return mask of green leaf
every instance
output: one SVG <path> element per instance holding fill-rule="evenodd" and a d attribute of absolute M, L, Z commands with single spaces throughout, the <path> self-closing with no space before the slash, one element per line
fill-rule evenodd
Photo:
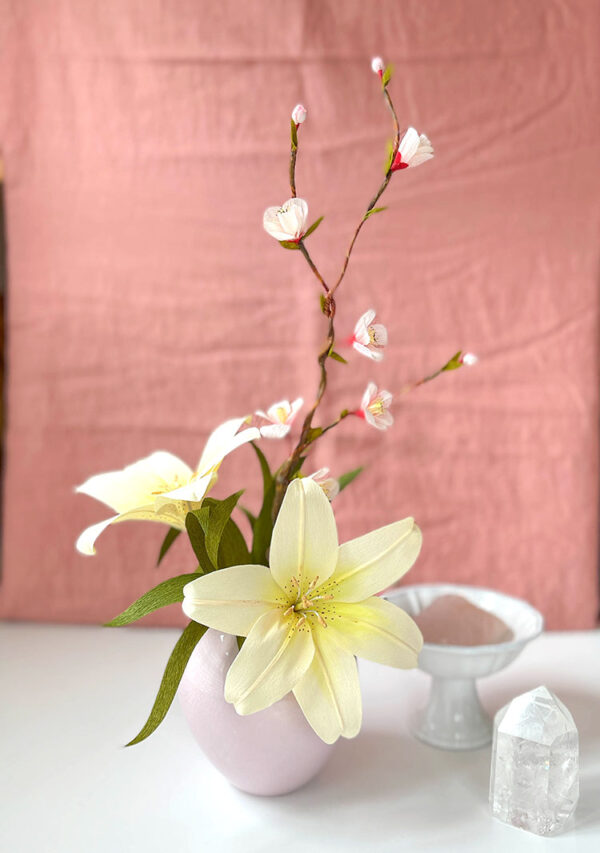
<path fill-rule="evenodd" d="M 329 357 L 336 361 L 344 364 L 348 364 L 348 361 L 342 356 L 338 353 L 333 350 L 332 349 L 329 353 Z"/>
<path fill-rule="evenodd" d="M 339 486 L 341 491 L 352 482 L 355 478 L 359 476 L 364 469 L 363 466 L 361 466 L 340 476 L 338 479 Z"/>
<path fill-rule="evenodd" d="M 228 519 L 219 545 L 218 558 L 218 568 L 220 569 L 236 565 L 245 565 L 251 563 L 252 559 L 244 537 L 238 526 L 232 519 Z"/>
<path fill-rule="evenodd" d="M 275 481 L 271 472 L 265 456 L 254 442 L 249 442 L 255 451 L 260 464 L 263 477 L 263 502 L 254 526 L 251 558 L 254 563 L 266 565 L 266 554 L 271 540 L 273 525 L 271 516 L 275 491 Z"/>
<path fill-rule="evenodd" d="M 298 142 L 297 129 L 296 124 L 292 118 L 291 121 L 291 140 L 293 148 L 298 148 Z"/>
<path fill-rule="evenodd" d="M 283 241 L 279 241 L 280 245 L 284 248 L 290 250 L 299 250 L 300 248 L 299 241 L 291 241 L 285 240 Z"/>
<path fill-rule="evenodd" d="M 170 528 L 165 537 L 161 546 L 157 563 L 157 567 L 159 565 L 166 554 L 175 540 L 181 532 L 181 530 L 174 528 Z"/>
<path fill-rule="evenodd" d="M 326 315 L 327 315 L 327 300 L 324 294 L 322 293 L 321 293 L 319 298 L 320 302 L 321 311 Z"/>
<path fill-rule="evenodd" d="M 319 438 L 323 431 L 322 427 L 312 427 L 307 431 L 306 440 L 308 444 L 314 441 Z"/>
<path fill-rule="evenodd" d="M 395 146 L 395 142 L 388 140 L 387 145 L 387 156 L 384 171 L 387 175 L 391 167 L 395 156 L 394 150 Z"/>
<path fill-rule="evenodd" d="M 366 213 L 363 219 L 365 221 L 373 215 L 386 210 L 388 208 L 385 206 L 380 206 L 382 207 L 377 207 L 373 208 L 366 212 Z"/>
<path fill-rule="evenodd" d="M 194 621 L 190 621 L 178 640 L 168 660 L 154 704 L 147 720 L 140 732 L 126 746 L 130 746 L 140 742 L 152 734 L 164 719 L 170 707 L 190 657 L 195 647 L 207 629 Z"/>
<path fill-rule="evenodd" d="M 205 533 L 201 522 L 199 516 L 206 517 L 207 513 L 202 506 L 201 508 L 188 513 L 186 517 L 186 529 L 189 537 L 190 543 L 198 560 L 200 568 L 206 573 L 213 571 L 216 567 L 209 558 L 206 548 L 205 539 Z"/>
<path fill-rule="evenodd" d="M 463 366 L 461 361 L 462 351 L 458 351 L 446 364 L 442 367 L 440 372 L 452 370 L 457 369 Z"/>
<path fill-rule="evenodd" d="M 394 69 L 392 65 L 388 65 L 385 69 L 382 76 L 382 84 L 383 88 L 386 88 L 390 81 L 392 77 Z"/>
<path fill-rule="evenodd" d="M 323 220 L 325 216 L 321 216 L 309 227 L 305 233 L 304 232 L 303 239 L 304 239 L 314 232 L 318 227 Z"/>
<path fill-rule="evenodd" d="M 219 500 L 209 499 L 204 501 L 204 505 L 209 509 L 207 522 L 202 524 L 205 535 L 205 544 L 206 550 L 211 561 L 215 566 L 219 568 L 218 562 L 219 545 L 224 531 L 234 509 L 244 490 L 231 494 L 227 499 Z"/>
<path fill-rule="evenodd" d="M 248 519 L 251 526 L 253 532 L 256 521 L 256 516 L 249 510 L 246 507 L 240 506 L 241 511 L 245 514 Z"/>
<path fill-rule="evenodd" d="M 160 583 L 144 594 L 134 602 L 124 611 L 104 625 L 108 627 L 118 627 L 130 624 L 158 609 L 175 603 L 183 601 L 183 587 L 189 582 L 201 576 L 201 573 L 196 572 L 177 576 Z"/>

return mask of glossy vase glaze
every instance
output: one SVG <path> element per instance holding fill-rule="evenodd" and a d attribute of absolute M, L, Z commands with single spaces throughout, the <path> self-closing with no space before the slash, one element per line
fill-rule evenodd
<path fill-rule="evenodd" d="M 193 652 L 180 683 L 179 698 L 186 718 L 194 736 L 207 757 L 232 785 L 246 792 L 258 795 L 273 796 L 288 793 L 304 785 L 318 774 L 330 756 L 332 747 L 321 740 L 307 723 L 301 710 L 291 693 L 267 709 L 247 716 L 240 716 L 224 698 L 225 677 L 238 650 L 236 638 L 209 629 Z"/>

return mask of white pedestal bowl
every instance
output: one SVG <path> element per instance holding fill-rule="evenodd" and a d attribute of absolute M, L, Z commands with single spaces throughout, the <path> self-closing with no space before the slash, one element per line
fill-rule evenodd
<path fill-rule="evenodd" d="M 457 595 L 500 618 L 511 629 L 513 637 L 510 641 L 486 645 L 470 646 L 444 645 L 425 642 L 419 657 L 419 668 L 433 677 L 428 705 L 414 718 L 413 732 L 417 738 L 435 747 L 454 750 L 479 748 L 490 743 L 492 739 L 492 721 L 481 705 L 476 687 L 476 679 L 488 676 L 504 668 L 516 658 L 527 643 L 539 635 L 543 628 L 543 616 L 527 602 L 490 589 L 454 584 L 425 584 L 397 588 L 384 596 L 414 617 L 439 597 L 445 595 Z"/>

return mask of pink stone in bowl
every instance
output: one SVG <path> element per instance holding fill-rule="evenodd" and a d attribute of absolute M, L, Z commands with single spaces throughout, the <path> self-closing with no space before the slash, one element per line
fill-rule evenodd
<path fill-rule="evenodd" d="M 425 643 L 446 644 L 460 646 L 476 646 L 500 643 L 512 640 L 514 635 L 503 620 L 488 611 L 481 608 L 459 595 L 446 594 L 437 598 L 413 618 L 421 630 Z"/>

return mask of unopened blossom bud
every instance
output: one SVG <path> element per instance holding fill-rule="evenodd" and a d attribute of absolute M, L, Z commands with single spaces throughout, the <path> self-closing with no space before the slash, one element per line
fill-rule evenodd
<path fill-rule="evenodd" d="M 305 121 L 307 115 L 307 111 L 305 107 L 301 104 L 297 104 L 293 110 L 291 116 L 292 119 L 297 126 Z"/>
<path fill-rule="evenodd" d="M 478 361 L 478 357 L 473 353 L 468 352 L 463 354 L 460 358 L 460 363 L 466 366 L 471 366 L 475 365 Z"/>
<path fill-rule="evenodd" d="M 381 57 L 376 57 L 372 59 L 371 67 L 373 72 L 378 74 L 381 77 L 385 68 L 385 63 Z"/>

